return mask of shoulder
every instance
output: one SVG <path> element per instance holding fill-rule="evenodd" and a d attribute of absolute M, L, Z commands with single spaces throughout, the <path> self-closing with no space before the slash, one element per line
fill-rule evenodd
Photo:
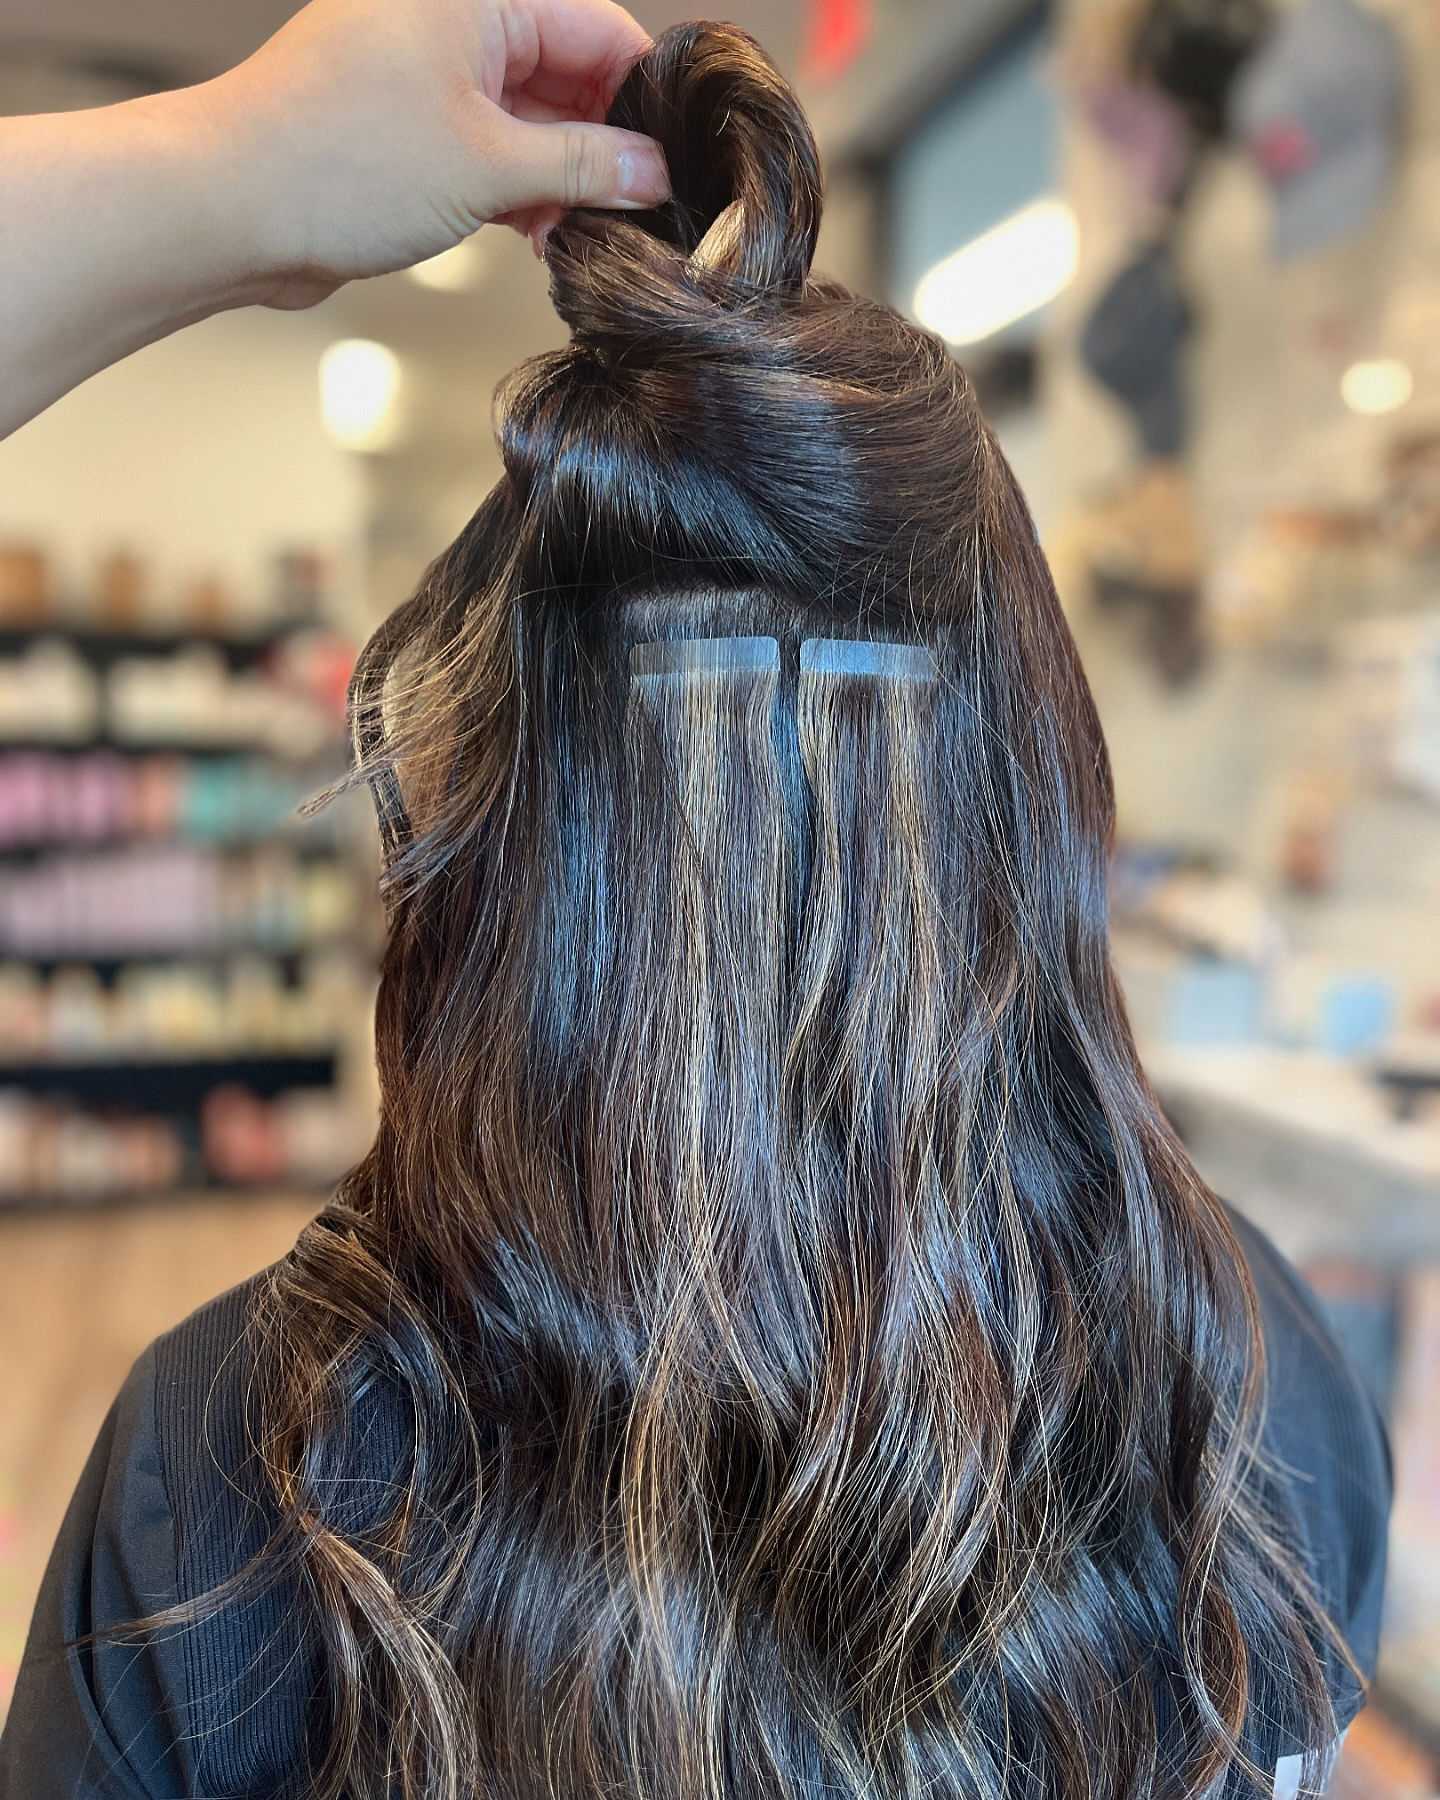
<path fill-rule="evenodd" d="M 156 1448 L 173 1520 L 176 1594 L 180 1603 L 196 1601 L 240 1574 L 268 1543 L 278 1523 L 258 1455 L 254 1398 L 257 1350 L 255 1315 L 273 1271 L 270 1267 L 210 1300 L 157 1339 L 149 1349 Z M 314 1644 L 306 1630 L 304 1598 L 290 1575 L 258 1582 L 216 1608 L 200 1607 L 193 1622 L 177 1633 L 201 1792 L 279 1794 L 304 1760 L 305 1722 L 316 1669 Z"/>
<path fill-rule="evenodd" d="M 148 1380 L 153 1390 L 153 1418 L 157 1449 L 163 1467 L 185 1562 L 194 1565 L 204 1514 L 218 1505 L 228 1509 L 236 1498 L 233 1483 L 247 1480 L 250 1451 L 249 1404 L 254 1372 L 253 1315 L 271 1270 L 267 1269 L 211 1299 L 156 1339 L 132 1372 L 131 1380 Z M 188 1568 L 192 1577 L 208 1573 L 216 1559 L 201 1555 L 205 1569 Z"/>
<path fill-rule="evenodd" d="M 1259 1295 L 1265 1350 L 1265 1419 L 1262 1444 L 1270 1478 L 1283 1488 L 1294 1528 L 1325 1605 L 1367 1678 L 1373 1674 L 1377 1657 L 1386 1568 L 1387 1532 L 1393 1489 L 1390 1448 L 1378 1407 L 1339 1345 L 1310 1286 L 1264 1232 L 1242 1214 L 1230 1208 L 1230 1216 Z M 1359 1694 L 1340 1676 L 1337 1699 L 1342 1725 L 1358 1710 Z"/>
<path fill-rule="evenodd" d="M 244 1341 L 255 1304 L 280 1264 L 272 1264 L 199 1305 L 189 1314 L 153 1340 L 148 1351 L 169 1364 L 175 1372 L 198 1370 L 205 1357 L 232 1351 Z"/>

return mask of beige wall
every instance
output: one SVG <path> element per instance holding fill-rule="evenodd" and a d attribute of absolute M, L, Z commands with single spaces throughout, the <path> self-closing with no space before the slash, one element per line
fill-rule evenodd
<path fill-rule="evenodd" d="M 172 582 L 210 569 L 251 590 L 265 579 L 268 558 L 277 547 L 310 542 L 351 560 L 362 521 L 366 478 L 356 459 L 333 447 L 322 431 L 318 400 L 318 358 L 335 327 L 324 318 L 253 310 L 221 316 L 156 345 L 95 377 L 0 445 L 0 536 L 37 537 L 53 549 L 66 582 L 83 583 L 98 555 L 121 544 L 133 548 L 155 563 L 157 579 Z"/>

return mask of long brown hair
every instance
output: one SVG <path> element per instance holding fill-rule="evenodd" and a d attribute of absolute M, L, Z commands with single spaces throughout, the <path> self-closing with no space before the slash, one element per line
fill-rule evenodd
<path fill-rule="evenodd" d="M 499 396 L 505 475 L 452 547 L 368 645 L 352 688 L 358 766 L 381 817 L 390 926 L 376 1021 L 383 1117 L 373 1148 L 267 1281 L 257 1319 L 260 1440 L 282 1525 L 270 1553 L 298 1572 L 329 1675 L 312 1790 L 322 1800 L 791 1800 L 1124 1800 L 1269 1790 L 1277 1722 L 1320 1753 L 1333 1732 L 1317 1613 L 1257 1448 L 1263 1359 L 1255 1293 L 1225 1211 L 1195 1173 L 1142 1078 L 1106 946 L 1112 788 L 1098 719 L 1024 501 L 960 367 L 933 336 L 809 271 L 822 204 L 817 150 L 794 96 L 750 38 L 728 25 L 669 31 L 630 73 L 610 118 L 665 145 L 677 198 L 650 214 L 571 213 L 547 243 L 553 295 L 572 342 L 522 367 Z M 335 1502 L 367 1395 L 390 1395 L 394 1464 L 358 1511 Z M 716 658 L 671 682 L 636 673 L 635 649 L 759 637 L 775 656 Z M 919 647 L 929 675 L 879 657 L 801 663 L 809 640 Z"/>

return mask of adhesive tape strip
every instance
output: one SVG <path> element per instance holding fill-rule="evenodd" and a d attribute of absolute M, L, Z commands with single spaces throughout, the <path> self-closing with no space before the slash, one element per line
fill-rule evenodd
<path fill-rule="evenodd" d="M 807 639 L 801 644 L 800 674 L 888 677 L 910 680 L 926 680 L 935 678 L 936 666 L 932 653 L 924 646 L 884 642 L 828 639 Z"/>
<path fill-rule="evenodd" d="M 637 644 L 630 650 L 629 663 L 632 678 L 710 676 L 737 673 L 778 673 L 780 662 L 778 641 L 771 636 L 680 640 Z"/>

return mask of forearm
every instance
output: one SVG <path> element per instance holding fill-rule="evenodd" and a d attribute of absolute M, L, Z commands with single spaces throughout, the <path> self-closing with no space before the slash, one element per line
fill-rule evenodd
<path fill-rule="evenodd" d="M 625 71 L 649 39 L 613 0 L 311 0 L 243 65 L 205 84 L 104 109 L 0 121 L 0 438 L 76 384 L 146 343 L 218 311 L 255 301 L 287 308 L 313 304 L 346 281 L 403 268 L 449 249 L 489 219 L 502 218 L 528 231 L 573 206 L 653 207 L 670 192 L 663 159 L 653 140 L 597 122 Z"/>
<path fill-rule="evenodd" d="M 274 279 L 263 270 L 257 221 L 244 214 L 255 203 L 245 181 L 228 179 L 211 89 L 203 87 L 78 113 L 0 119 L 0 437 L 8 434 L 79 382 L 147 343 L 220 310 L 263 298 Z"/>

